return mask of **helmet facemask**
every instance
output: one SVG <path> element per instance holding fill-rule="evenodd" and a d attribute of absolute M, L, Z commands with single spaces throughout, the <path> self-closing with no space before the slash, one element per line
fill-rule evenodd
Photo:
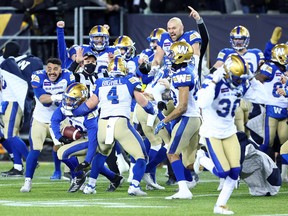
<path fill-rule="evenodd" d="M 63 95 L 62 103 L 62 107 L 65 109 L 70 111 L 75 109 L 81 105 L 81 104 L 87 100 L 88 96 L 88 90 L 86 86 L 80 83 L 73 83 L 68 86 Z"/>

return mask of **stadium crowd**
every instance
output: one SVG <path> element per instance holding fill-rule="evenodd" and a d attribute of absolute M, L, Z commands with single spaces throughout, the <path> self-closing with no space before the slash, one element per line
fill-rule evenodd
<path fill-rule="evenodd" d="M 135 48 L 132 37 L 127 35 L 118 35 L 111 46 L 110 38 L 114 25 L 101 24 L 90 27 L 89 44 L 75 44 L 67 47 L 64 31 L 67 23 L 63 20 L 54 23 L 57 33 L 57 45 L 58 57 L 52 56 L 44 63 L 39 57 L 26 53 L 20 53 L 20 45 L 15 41 L 6 42 L 0 59 L 1 93 L 1 143 L 10 156 L 13 166 L 10 170 L 1 172 L 2 177 L 25 177 L 24 184 L 19 188 L 22 193 L 31 192 L 34 173 L 46 138 L 53 140 L 53 160 L 55 168 L 50 180 L 58 180 L 64 177 L 71 181 L 67 192 L 74 193 L 81 190 L 85 194 L 95 194 L 97 178 L 102 173 L 109 181 L 108 191 L 115 191 L 125 180 L 122 174 L 129 171 L 127 194 L 135 196 L 145 196 L 149 190 L 166 190 L 163 186 L 157 183 L 157 166 L 166 160 L 169 178 L 166 184 L 178 184 L 178 192 L 164 199 L 193 199 L 192 189 L 197 183 L 198 175 L 204 168 L 219 178 L 219 195 L 213 209 L 213 214 L 235 214 L 227 205 L 229 198 L 241 179 L 248 185 L 250 194 L 254 196 L 269 196 L 277 194 L 282 183 L 288 183 L 288 126 L 287 122 L 288 94 L 287 80 L 288 44 L 281 41 L 282 27 L 275 27 L 263 51 L 257 48 L 249 48 L 250 36 L 249 30 L 241 25 L 236 26 L 228 32 L 231 46 L 220 51 L 215 62 L 211 68 L 207 68 L 205 55 L 209 40 L 209 30 L 205 25 L 205 21 L 193 7 L 188 6 L 189 16 L 197 23 L 197 29 L 185 31 L 182 20 L 177 17 L 173 17 L 167 21 L 166 29 L 159 26 L 151 31 L 147 38 L 147 49 L 139 51 Z M 22 126 L 29 128 L 29 146 L 18 136 Z M 104 1 L 90 1 L 107 7 L 110 12 L 119 9 L 119 3 L 111 4 Z M 276 145 L 282 161 L 281 166 L 274 164 Z M 140 187 L 141 180 L 146 183 L 146 191 Z M 36 5 L 32 4 L 24 6 L 32 9 Z M 65 164 L 64 172 L 61 169 L 61 163 Z"/>

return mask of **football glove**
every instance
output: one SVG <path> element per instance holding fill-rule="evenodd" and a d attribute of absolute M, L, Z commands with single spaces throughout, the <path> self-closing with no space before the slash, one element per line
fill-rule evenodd
<path fill-rule="evenodd" d="M 73 114 L 71 110 L 67 110 L 62 107 L 60 108 L 63 114 L 67 117 L 72 117 L 73 115 Z"/>
<path fill-rule="evenodd" d="M 59 138 L 59 142 L 63 143 L 64 144 L 68 144 L 74 141 L 64 136 L 62 136 Z"/>
<path fill-rule="evenodd" d="M 272 44 L 277 44 L 282 35 L 282 28 L 280 27 L 275 27 L 271 36 L 270 41 Z"/>
<path fill-rule="evenodd" d="M 51 95 L 51 98 L 52 102 L 61 102 L 63 97 L 63 94 L 57 94 L 55 95 Z"/>
<path fill-rule="evenodd" d="M 213 77 L 212 81 L 215 83 L 217 83 L 223 79 L 225 71 L 220 69 L 218 70 L 217 70 L 213 73 Z"/>
<path fill-rule="evenodd" d="M 155 135 L 159 133 L 160 130 L 164 128 L 167 124 L 162 121 L 160 121 L 156 126 L 154 132 Z"/>
<path fill-rule="evenodd" d="M 148 73 L 148 77 L 155 76 L 155 75 L 158 71 L 160 67 L 158 66 L 152 66 L 150 72 Z"/>
<path fill-rule="evenodd" d="M 74 171 L 77 172 L 81 171 L 88 167 L 88 166 L 91 164 L 85 161 L 84 161 L 78 165 L 75 169 Z"/>
<path fill-rule="evenodd" d="M 158 110 L 163 111 L 164 109 L 167 110 L 167 106 L 165 102 L 161 101 L 159 101 L 157 105 Z"/>

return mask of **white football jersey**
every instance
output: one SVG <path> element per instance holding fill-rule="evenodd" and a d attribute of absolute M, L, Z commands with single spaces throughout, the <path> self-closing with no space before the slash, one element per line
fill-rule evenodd
<path fill-rule="evenodd" d="M 213 75 L 209 75 L 204 81 L 201 88 L 198 92 L 198 104 L 202 111 L 203 122 L 200 128 L 199 132 L 201 136 L 206 137 L 213 137 L 218 139 L 222 139 L 227 138 L 237 132 L 235 124 L 234 125 L 235 112 L 237 108 L 240 104 L 240 99 L 243 98 L 255 103 L 267 104 L 267 95 L 264 89 L 263 84 L 258 81 L 254 79 L 251 83 L 247 81 L 235 89 L 231 89 L 228 83 L 223 79 L 215 85 L 212 81 Z M 222 67 L 217 70 L 224 70 Z"/>

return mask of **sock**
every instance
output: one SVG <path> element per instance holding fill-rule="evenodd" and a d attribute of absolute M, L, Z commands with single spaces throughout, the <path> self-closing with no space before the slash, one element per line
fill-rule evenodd
<path fill-rule="evenodd" d="M 31 150 L 28 155 L 26 161 L 26 172 L 25 176 L 26 178 L 30 178 L 32 179 L 36 168 L 38 159 L 40 154 L 40 150 Z"/>
<path fill-rule="evenodd" d="M 58 159 L 57 152 L 56 153 L 53 149 L 52 151 L 52 153 L 54 164 L 54 168 L 55 168 L 54 172 L 61 172 L 61 161 Z"/>
<path fill-rule="evenodd" d="M 171 165 L 176 178 L 177 182 L 184 180 L 186 180 L 184 174 L 184 166 L 181 160 L 177 160 L 173 162 L 172 161 Z"/>
<path fill-rule="evenodd" d="M 84 172 L 82 171 L 76 172 L 74 171 L 75 169 L 79 164 L 78 158 L 75 156 L 73 156 L 67 159 L 63 159 L 62 162 L 63 160 L 63 164 L 64 162 L 66 166 L 69 167 L 71 175 L 72 178 L 77 177 L 83 176 Z"/>
<path fill-rule="evenodd" d="M 133 184 L 133 180 L 138 180 L 136 181 L 140 182 L 145 172 L 146 164 L 146 163 L 145 159 L 138 158 L 133 168 L 133 178 L 132 182 Z"/>
<path fill-rule="evenodd" d="M 205 156 L 203 157 L 201 157 L 199 161 L 200 164 L 213 174 L 217 176 L 218 178 L 218 175 L 214 164 L 212 160 L 209 158 Z"/>
<path fill-rule="evenodd" d="M 92 187 L 96 187 L 96 182 L 97 180 L 93 178 L 89 177 L 88 184 L 92 186 Z"/>
<path fill-rule="evenodd" d="M 184 167 L 184 174 L 186 181 L 190 181 L 189 182 L 193 181 L 192 175 L 190 170 Z"/>
<path fill-rule="evenodd" d="M 104 166 L 105 161 L 107 157 L 108 156 L 105 156 L 99 153 L 97 153 L 93 159 L 92 161 L 92 165 L 90 175 L 91 178 L 97 179 Z"/>
<path fill-rule="evenodd" d="M 288 164 L 288 154 L 281 154 L 281 158 L 282 164 Z"/>
<path fill-rule="evenodd" d="M 218 197 L 216 204 L 216 206 L 225 206 L 233 191 L 237 180 L 234 180 L 228 176 L 227 176 L 225 180 L 224 181 L 223 187 Z"/>
<path fill-rule="evenodd" d="M 17 151 L 19 152 L 24 159 L 26 159 L 28 155 L 29 151 L 26 144 L 20 137 L 16 136 L 17 137 L 13 137 L 14 139 L 13 141 L 15 146 L 16 146 Z"/>
<path fill-rule="evenodd" d="M 131 185 L 135 185 L 133 186 L 138 187 L 140 183 L 138 180 L 134 180 L 134 178 L 131 183 Z"/>
<path fill-rule="evenodd" d="M 116 174 L 116 173 L 112 171 L 103 165 L 102 170 L 101 168 L 100 174 L 104 176 L 109 180 L 111 181 L 115 178 Z"/>
<path fill-rule="evenodd" d="M 149 160 L 149 162 L 146 167 L 146 173 L 150 173 L 152 169 L 156 167 L 159 163 L 163 162 L 167 156 L 166 154 L 167 150 L 165 147 L 161 147 L 157 153 L 153 160 Z"/>
<path fill-rule="evenodd" d="M 13 152 L 12 147 L 9 143 L 10 142 L 6 140 L 1 143 L 2 145 L 6 150 L 10 156 L 10 158 L 12 154 L 13 156 Z"/>

